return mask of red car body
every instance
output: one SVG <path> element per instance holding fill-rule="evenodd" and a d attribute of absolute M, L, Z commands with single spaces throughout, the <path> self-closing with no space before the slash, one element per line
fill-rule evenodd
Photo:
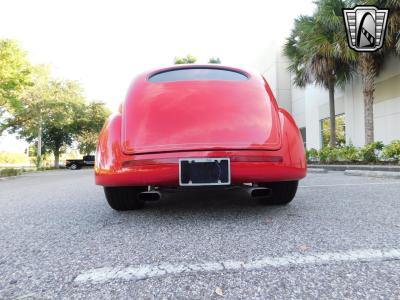
<path fill-rule="evenodd" d="M 239 69 L 217 65 L 180 65 L 141 74 L 131 84 L 126 97 L 117 114 L 111 116 L 101 131 L 96 153 L 95 174 L 96 184 L 107 187 L 136 186 L 179 186 L 179 159 L 185 158 L 226 157 L 230 159 L 230 168 L 231 184 L 286 181 L 296 181 L 306 176 L 306 165 L 303 142 L 294 120 L 288 112 L 279 107 L 269 86 L 262 76 Z M 233 80 L 222 78 L 200 79 L 186 78 L 152 81 L 152 77 L 173 74 L 183 70 L 194 73 L 223 71 L 235 73 L 245 76 L 243 80 Z"/>

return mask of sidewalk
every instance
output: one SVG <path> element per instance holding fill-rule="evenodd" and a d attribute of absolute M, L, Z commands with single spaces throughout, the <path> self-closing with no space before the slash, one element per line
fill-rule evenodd
<path fill-rule="evenodd" d="M 329 171 L 343 171 L 345 175 L 354 176 L 362 176 L 383 178 L 400 179 L 400 165 L 339 165 L 330 165 L 312 164 L 308 164 L 308 173 L 326 173 Z"/>

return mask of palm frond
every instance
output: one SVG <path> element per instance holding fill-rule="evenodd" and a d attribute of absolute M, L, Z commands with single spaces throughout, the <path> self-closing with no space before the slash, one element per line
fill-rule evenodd
<path fill-rule="evenodd" d="M 354 72 L 354 64 L 357 60 L 357 53 L 350 49 L 347 44 L 347 38 L 345 31 L 342 13 L 342 8 L 347 4 L 342 0 L 316 0 L 317 9 L 312 16 L 300 16 L 295 21 L 295 25 L 284 47 L 284 52 L 291 62 L 289 68 L 294 76 L 294 81 L 296 85 L 303 85 L 307 83 L 314 83 L 326 87 L 332 84 L 341 85 L 352 77 L 352 72 Z"/>

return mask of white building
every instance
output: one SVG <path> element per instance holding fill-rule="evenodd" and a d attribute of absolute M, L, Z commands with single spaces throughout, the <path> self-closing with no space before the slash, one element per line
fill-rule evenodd
<path fill-rule="evenodd" d="M 328 123 L 322 120 L 329 118 L 328 91 L 318 86 L 310 85 L 303 89 L 295 87 L 292 83 L 290 74 L 287 70 L 288 60 L 282 53 L 282 47 L 272 45 L 262 59 L 258 59 L 256 63 L 257 69 L 262 73 L 269 83 L 280 105 L 289 111 L 295 119 L 301 131 L 307 148 L 313 148 L 320 149 L 323 144 L 322 132 Z M 392 57 L 385 62 L 382 72 L 377 77 L 374 106 L 374 114 L 375 140 L 387 143 L 400 138 L 400 58 Z M 342 128 L 344 132 L 346 144 L 351 143 L 356 146 L 364 146 L 364 108 L 361 82 L 360 78 L 356 77 L 342 89 L 337 88 L 335 92 L 335 110 L 338 120 L 344 121 Z"/>

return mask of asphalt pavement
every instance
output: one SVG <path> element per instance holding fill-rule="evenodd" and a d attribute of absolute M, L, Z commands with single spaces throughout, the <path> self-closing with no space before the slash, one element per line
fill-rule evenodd
<path fill-rule="evenodd" d="M 302 180 L 297 195 L 291 204 L 283 207 L 260 205 L 243 191 L 186 192 L 166 195 L 161 201 L 147 204 L 141 211 L 115 212 L 107 205 L 102 188 L 94 185 L 93 170 L 35 172 L 19 177 L 0 181 L 0 299 L 180 299 L 363 299 L 400 299 L 400 180 L 345 176 L 342 172 L 312 173 Z"/>

